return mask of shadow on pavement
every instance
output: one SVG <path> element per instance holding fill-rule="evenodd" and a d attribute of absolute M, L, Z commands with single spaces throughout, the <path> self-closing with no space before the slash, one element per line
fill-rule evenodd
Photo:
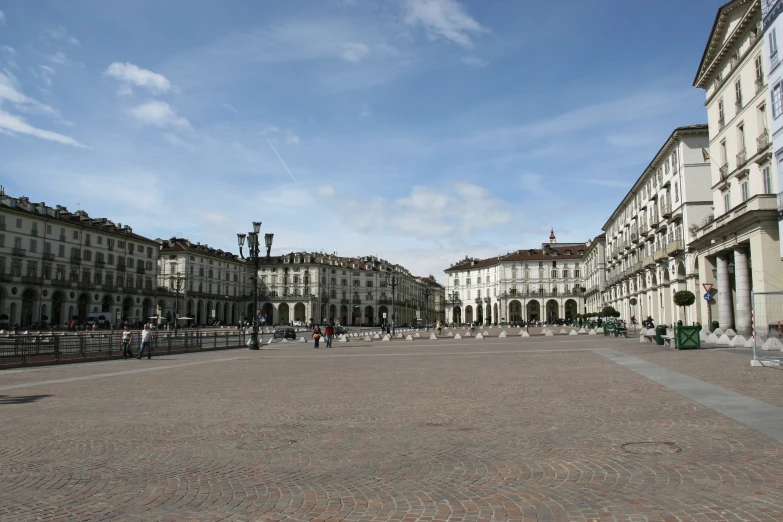
<path fill-rule="evenodd" d="M 44 398 L 50 397 L 53 395 L 41 395 L 19 396 L 6 396 L 0 395 L 0 405 L 13 404 L 26 404 L 36 402 Z"/>

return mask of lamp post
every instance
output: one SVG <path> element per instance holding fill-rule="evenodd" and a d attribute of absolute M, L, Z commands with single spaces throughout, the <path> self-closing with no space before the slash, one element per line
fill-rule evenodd
<path fill-rule="evenodd" d="M 392 292 L 392 316 L 391 320 L 392 330 L 392 335 L 396 334 L 395 333 L 395 325 L 396 321 L 395 310 L 395 292 L 398 281 L 396 275 L 392 275 L 386 274 L 386 283 L 391 286 Z"/>
<path fill-rule="evenodd" d="M 454 309 L 456 306 L 456 301 L 458 300 L 459 296 L 459 295 L 458 291 L 452 291 L 449 295 L 450 300 L 452 303 L 452 322 L 456 322 L 454 320 Z"/>
<path fill-rule="evenodd" d="M 251 338 L 249 346 L 249 350 L 259 350 L 258 329 L 258 286 L 257 282 L 260 258 L 260 251 L 259 236 L 262 222 L 253 222 L 253 231 L 246 234 L 237 234 L 240 256 L 243 259 L 249 259 L 253 264 L 254 269 L 253 282 L 253 318 Z M 269 259 L 273 238 L 273 233 L 265 233 L 266 259 Z M 248 246 L 248 257 L 246 258 L 242 251 L 245 241 L 247 238 Z"/>
<path fill-rule="evenodd" d="M 185 278 L 181 274 L 177 273 L 172 277 L 172 282 L 174 283 L 175 293 L 175 298 L 174 321 L 174 325 L 175 337 L 178 332 L 178 303 L 179 293 L 181 289 L 181 286 Z"/>
<path fill-rule="evenodd" d="M 428 287 L 424 287 L 425 307 L 425 311 L 426 331 L 429 332 L 429 303 L 430 291 Z"/>

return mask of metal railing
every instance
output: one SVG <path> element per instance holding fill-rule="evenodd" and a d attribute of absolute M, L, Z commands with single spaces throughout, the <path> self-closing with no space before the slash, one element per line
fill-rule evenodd
<path fill-rule="evenodd" d="M 738 152 L 736 156 L 737 166 L 739 167 L 745 163 L 747 159 L 747 154 L 745 149 L 744 148 Z"/>
<path fill-rule="evenodd" d="M 666 247 L 666 251 L 667 255 L 673 255 L 683 251 L 683 239 L 676 239 L 669 242 Z"/>
<path fill-rule="evenodd" d="M 24 257 L 26 254 L 26 250 L 25 250 L 21 248 L 13 247 L 12 250 L 12 255 L 15 256 Z"/>
<path fill-rule="evenodd" d="M 760 152 L 769 146 L 770 142 L 769 141 L 769 133 L 765 130 L 762 134 L 758 136 L 757 141 L 757 146 L 758 152 Z"/>
<path fill-rule="evenodd" d="M 658 261 L 667 257 L 668 257 L 668 254 L 665 247 L 657 249 L 654 253 L 653 256 L 654 261 Z"/>
<path fill-rule="evenodd" d="M 72 362 L 118 358 L 122 356 L 122 331 L 97 331 L 99 332 L 45 334 L 11 335 L 0 338 L 0 366 L 4 368 L 62 362 Z M 171 353 L 206 351 L 245 347 L 247 337 L 243 331 L 234 330 L 223 332 L 203 332 L 195 328 L 194 330 L 181 330 L 177 333 L 161 330 L 154 331 L 150 343 L 151 352 L 153 356 Z M 138 356 L 140 345 L 140 332 L 136 330 L 130 347 L 134 356 Z"/>
<path fill-rule="evenodd" d="M 661 214 L 663 217 L 667 217 L 671 215 L 672 211 L 671 203 L 667 202 L 663 202 L 662 204 L 661 202 Z"/>
<path fill-rule="evenodd" d="M 726 178 L 728 174 L 728 163 L 725 164 L 719 168 L 720 176 L 722 180 Z"/>

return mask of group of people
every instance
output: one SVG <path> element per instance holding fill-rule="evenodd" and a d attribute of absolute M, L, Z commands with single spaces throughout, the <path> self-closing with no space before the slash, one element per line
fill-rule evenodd
<path fill-rule="evenodd" d="M 320 339 L 325 336 L 326 344 L 326 348 L 331 348 L 333 339 L 335 333 L 334 324 L 330 322 L 324 329 L 322 333 L 320 326 L 315 326 L 312 336 L 314 340 L 314 348 L 319 350 L 320 344 Z"/>
<path fill-rule="evenodd" d="M 152 332 L 149 324 L 145 324 L 140 336 L 140 350 L 137 359 L 142 359 L 142 358 L 146 349 L 147 354 L 147 359 L 151 359 L 151 353 L 152 349 L 150 344 L 152 335 Z M 133 334 L 130 330 L 127 324 L 124 327 L 122 334 L 122 341 L 123 359 L 133 358 L 131 343 L 132 343 Z"/>

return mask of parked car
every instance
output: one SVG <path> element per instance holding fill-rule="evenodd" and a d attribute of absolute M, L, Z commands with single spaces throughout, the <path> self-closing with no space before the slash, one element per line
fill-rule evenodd
<path fill-rule="evenodd" d="M 508 324 L 512 327 L 524 327 L 526 326 L 526 322 L 524 321 L 512 321 Z"/>
<path fill-rule="evenodd" d="M 341 335 L 347 333 L 348 333 L 348 329 L 340 325 L 335 325 L 334 327 L 335 335 Z"/>
<path fill-rule="evenodd" d="M 307 325 L 307 323 L 303 321 L 294 321 L 293 324 L 294 327 L 306 327 Z"/>
<path fill-rule="evenodd" d="M 293 327 L 285 327 L 283 328 L 278 328 L 273 334 L 273 338 L 296 339 L 296 333 Z"/>

